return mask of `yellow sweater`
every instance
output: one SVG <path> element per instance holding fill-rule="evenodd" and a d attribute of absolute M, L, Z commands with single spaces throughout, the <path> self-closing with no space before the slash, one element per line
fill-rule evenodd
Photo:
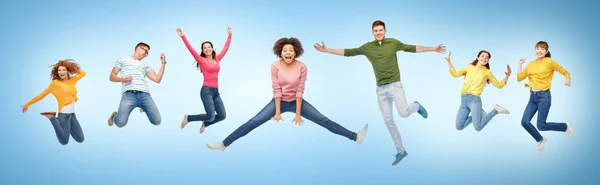
<path fill-rule="evenodd" d="M 519 83 L 527 77 L 529 81 L 524 85 L 527 87 L 534 88 L 540 90 L 549 90 L 550 88 L 554 73 L 556 71 L 563 75 L 568 80 L 570 80 L 570 73 L 565 69 L 557 63 L 550 58 L 546 57 L 540 60 L 535 60 L 529 63 L 522 72 L 517 74 L 517 79 Z"/>
<path fill-rule="evenodd" d="M 461 94 L 471 94 L 476 96 L 480 96 L 484 88 L 484 86 L 488 80 L 495 86 L 500 89 L 506 85 L 504 81 L 499 82 L 493 75 L 490 70 L 483 66 L 478 67 L 474 65 L 470 64 L 457 72 L 453 67 L 449 71 L 452 76 L 456 78 L 462 76 L 466 76 L 461 90 Z"/>
<path fill-rule="evenodd" d="M 86 75 L 86 72 L 80 69 L 77 74 L 71 77 L 70 79 L 62 81 L 60 80 L 53 80 L 45 90 L 40 94 L 35 97 L 25 104 L 25 107 L 29 107 L 31 105 L 36 103 L 42 99 L 49 94 L 53 94 L 58 102 L 58 112 L 60 112 L 63 107 L 73 102 L 78 100 L 77 95 L 77 90 L 75 86 L 80 79 Z"/>

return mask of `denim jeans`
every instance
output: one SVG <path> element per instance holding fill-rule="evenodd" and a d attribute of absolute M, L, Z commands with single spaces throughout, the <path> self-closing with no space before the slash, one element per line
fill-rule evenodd
<path fill-rule="evenodd" d="M 530 122 L 537 111 L 538 114 L 537 119 L 537 128 L 540 131 L 560 131 L 564 132 L 568 129 L 566 123 L 550 122 L 546 122 L 551 105 L 551 94 L 549 90 L 544 91 L 535 91 L 531 92 L 529 101 L 523 115 L 521 122 L 522 125 L 525 129 L 535 140 L 535 141 L 540 142 L 543 138 L 536 128 Z"/>
<path fill-rule="evenodd" d="M 397 112 L 401 117 L 406 118 L 419 110 L 419 105 L 416 103 L 408 103 L 406 98 L 405 93 L 403 86 L 401 82 L 392 82 L 394 83 L 385 84 L 377 87 L 376 89 L 380 111 L 382 115 L 383 119 L 392 138 L 396 147 L 398 153 L 403 153 L 405 150 L 403 146 L 401 136 L 399 130 L 396 125 L 393 118 L 393 103 L 395 103 L 397 110 Z"/>
<path fill-rule="evenodd" d="M 218 88 L 203 86 L 201 89 L 200 94 L 204 107 L 206 113 L 204 114 L 188 115 L 188 122 L 199 121 L 204 121 L 205 126 L 207 127 L 223 120 L 226 118 L 226 113 L 224 105 L 219 93 Z"/>
<path fill-rule="evenodd" d="M 482 102 L 480 97 L 470 94 L 462 94 L 461 97 L 461 104 L 458 111 L 456 119 L 456 130 L 462 130 L 466 127 L 472 122 L 476 131 L 481 131 L 489 122 L 492 118 L 499 113 L 494 109 L 490 111 L 484 116 L 482 118 Z M 471 114 L 471 116 L 468 115 Z"/>
<path fill-rule="evenodd" d="M 331 132 L 338 135 L 343 136 L 353 141 L 356 141 L 357 134 L 345 128 L 321 114 L 320 112 L 309 103 L 303 99 L 301 106 L 301 116 L 327 129 Z M 223 141 L 224 146 L 228 146 L 238 139 L 246 135 L 253 130 L 259 126 L 263 124 L 269 120 L 275 115 L 276 111 L 275 101 L 273 98 L 257 115 L 252 118 L 247 122 L 238 128 L 226 138 Z M 291 112 L 295 112 L 296 108 L 296 101 L 287 102 L 285 101 L 281 101 L 280 106 L 280 113 Z"/>
<path fill-rule="evenodd" d="M 63 145 L 68 144 L 70 135 L 74 140 L 80 143 L 84 142 L 84 135 L 81 127 L 76 117 L 75 113 L 59 113 L 57 117 L 50 118 L 50 121 L 52 124 L 59 142 Z"/>
<path fill-rule="evenodd" d="M 117 113 L 112 119 L 117 127 L 123 127 L 127 124 L 130 114 L 134 108 L 138 107 L 142 109 L 146 114 L 150 122 L 154 125 L 159 125 L 161 122 L 161 118 L 160 113 L 152 98 L 150 94 L 146 92 L 130 90 L 123 93 L 122 96 Z"/>

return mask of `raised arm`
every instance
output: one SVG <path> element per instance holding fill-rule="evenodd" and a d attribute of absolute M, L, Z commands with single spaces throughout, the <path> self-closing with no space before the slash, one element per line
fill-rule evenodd
<path fill-rule="evenodd" d="M 75 75 L 73 76 L 72 77 L 73 80 L 78 81 L 82 78 L 87 74 L 85 71 L 80 68 L 79 68 Z"/>
<path fill-rule="evenodd" d="M 344 49 L 335 49 L 327 48 L 324 43 L 323 41 L 322 44 L 322 45 L 315 43 L 314 48 L 321 52 L 324 52 L 340 56 L 354 56 L 363 54 L 362 50 L 358 49 L 360 48 L 352 49 L 348 49 L 350 50 Z"/>
<path fill-rule="evenodd" d="M 148 71 L 146 74 L 148 78 L 158 84 L 161 82 L 164 74 L 164 71 L 166 63 L 166 58 L 164 54 L 163 52 L 161 55 L 161 66 L 157 75 L 154 70 L 148 67 Z"/>
<path fill-rule="evenodd" d="M 487 75 L 490 82 L 491 83 L 499 89 L 502 89 L 506 84 L 511 73 L 511 70 L 509 65 L 507 65 L 507 71 L 505 72 L 506 76 L 504 78 L 502 82 L 500 82 L 495 78 L 491 72 L 492 71 L 488 71 Z"/>
<path fill-rule="evenodd" d="M 204 60 L 206 59 L 202 57 L 197 53 L 197 52 L 192 46 L 189 42 L 188 40 L 181 30 L 182 29 L 177 28 L 178 35 L 180 36 L 184 43 L 187 48 L 197 62 L 199 63 Z"/>
<path fill-rule="evenodd" d="M 445 57 L 448 63 L 449 69 L 450 74 L 455 78 L 462 76 L 463 76 L 467 73 L 466 72 L 468 66 L 464 68 L 457 72 L 453 66 L 451 60 L 451 52 L 449 52 L 448 57 Z"/>
<path fill-rule="evenodd" d="M 523 65 L 525 61 L 525 58 L 521 58 L 518 64 L 518 66 L 517 81 L 520 82 L 525 79 L 528 75 L 527 68 L 525 68 L 524 71 L 522 65 Z"/>
<path fill-rule="evenodd" d="M 219 62 L 220 62 L 223 57 L 224 57 L 228 50 L 230 46 L 231 38 L 232 37 L 231 28 L 228 27 L 228 35 L 227 39 L 223 48 L 220 52 L 215 58 L 216 61 Z"/>

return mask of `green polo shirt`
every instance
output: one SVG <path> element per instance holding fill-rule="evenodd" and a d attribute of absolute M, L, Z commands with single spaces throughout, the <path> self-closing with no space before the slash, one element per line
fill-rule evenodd
<path fill-rule="evenodd" d="M 344 49 L 344 56 L 350 56 L 365 55 L 370 62 L 372 64 L 378 86 L 388 83 L 400 81 L 400 73 L 399 66 L 396 55 L 397 51 L 402 51 L 416 53 L 416 46 L 414 45 L 405 44 L 396 39 L 392 38 L 385 38 L 380 45 L 376 40 L 364 44 L 358 48 L 348 49 Z"/>

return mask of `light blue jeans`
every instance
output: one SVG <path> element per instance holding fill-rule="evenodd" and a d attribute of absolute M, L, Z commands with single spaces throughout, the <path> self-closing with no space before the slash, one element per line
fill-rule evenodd
<path fill-rule="evenodd" d="M 482 102 L 480 97 L 475 95 L 467 94 L 463 94 L 461 97 L 461 104 L 457 114 L 456 121 L 456 130 L 462 130 L 466 127 L 472 122 L 476 131 L 481 131 L 489 122 L 492 118 L 499 113 L 494 109 L 483 116 L 482 113 Z M 471 116 L 468 115 L 471 114 Z"/>
<path fill-rule="evenodd" d="M 112 117 L 113 122 L 119 127 L 123 127 L 127 124 L 130 114 L 134 108 L 138 107 L 142 109 L 146 114 L 150 122 L 154 125 L 159 125 L 161 122 L 161 115 L 150 94 L 146 92 L 140 91 L 127 91 L 122 94 L 121 101 L 119 105 L 118 111 L 116 115 Z"/>

